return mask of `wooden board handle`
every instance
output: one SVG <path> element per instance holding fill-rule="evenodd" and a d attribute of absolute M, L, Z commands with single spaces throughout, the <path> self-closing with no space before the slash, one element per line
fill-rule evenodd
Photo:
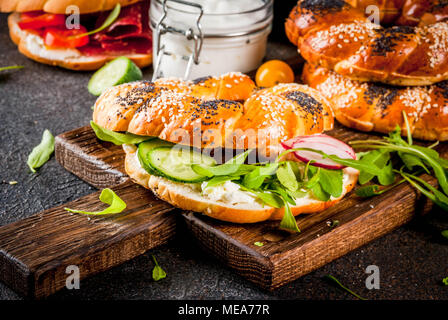
<path fill-rule="evenodd" d="M 106 205 L 99 201 L 99 191 L 63 205 L 42 212 L 20 221 L 0 227 L 0 279 L 16 291 L 28 297 L 38 298 L 45 297 L 64 287 L 67 279 L 66 266 L 75 265 L 79 268 L 81 279 L 120 264 L 133 258 L 156 246 L 166 243 L 175 234 L 176 218 L 175 210 L 171 205 L 156 199 L 148 190 L 129 182 L 111 188 L 126 202 L 127 207 L 122 213 L 108 216 L 91 216 L 80 214 L 70 214 L 63 207 L 92 211 L 102 210 Z"/>

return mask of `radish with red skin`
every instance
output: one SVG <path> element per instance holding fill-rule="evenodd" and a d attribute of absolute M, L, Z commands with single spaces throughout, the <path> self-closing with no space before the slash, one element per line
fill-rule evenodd
<path fill-rule="evenodd" d="M 356 154 L 351 147 L 343 142 L 325 134 L 314 134 L 316 135 L 304 136 L 299 136 L 281 143 L 286 150 L 290 149 L 305 148 L 319 150 L 329 155 L 334 155 L 344 159 L 356 159 Z M 300 150 L 294 152 L 295 157 L 299 160 L 306 163 L 312 161 L 310 164 L 317 167 L 321 167 L 327 169 L 342 169 L 346 167 L 337 163 L 329 158 L 325 158 L 321 154 L 306 150 Z"/>

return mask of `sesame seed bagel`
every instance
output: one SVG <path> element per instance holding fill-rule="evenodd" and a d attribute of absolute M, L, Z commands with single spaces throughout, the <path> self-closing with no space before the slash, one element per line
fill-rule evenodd
<path fill-rule="evenodd" d="M 161 79 L 154 82 L 141 81 L 116 86 L 105 91 L 96 101 L 93 114 L 93 121 L 101 127 L 115 131 L 126 131 L 137 135 L 152 136 L 168 141 L 201 148 L 226 148 L 239 149 L 256 148 L 265 151 L 264 155 L 268 156 L 278 148 L 280 141 L 289 139 L 299 135 L 308 135 L 333 129 L 333 114 L 329 101 L 316 90 L 300 84 L 282 84 L 272 88 L 256 90 L 254 82 L 246 75 L 239 73 L 229 73 L 218 77 L 209 77 L 191 81 L 183 81 L 176 79 Z"/>
<path fill-rule="evenodd" d="M 230 199 L 225 197 L 219 199 L 209 198 L 207 192 L 202 192 L 201 188 L 201 184 L 183 183 L 175 182 L 162 177 L 151 175 L 144 170 L 141 166 L 136 153 L 137 149 L 135 145 L 123 145 L 126 154 L 125 161 L 125 170 L 133 181 L 154 192 L 157 197 L 183 210 L 199 212 L 216 219 L 236 223 L 253 223 L 268 220 L 281 220 L 284 213 L 284 208 L 279 209 L 264 205 L 258 201 L 250 193 L 239 190 L 232 190 L 233 195 Z M 340 197 L 336 198 L 332 198 L 328 201 L 321 201 L 313 198 L 309 195 L 296 201 L 296 206 L 290 207 L 294 216 L 303 213 L 312 213 L 321 211 L 337 203 L 349 192 L 353 189 L 356 184 L 358 176 L 358 171 L 351 168 L 345 168 L 343 171 L 343 191 Z M 235 199 L 241 192 L 241 196 L 236 203 Z"/>
<path fill-rule="evenodd" d="M 320 67 L 316 67 L 306 64 L 303 70 L 302 78 L 305 83 L 318 90 L 329 99 L 331 98 L 334 104 L 335 118 L 345 126 L 364 131 L 374 131 L 384 133 L 391 132 L 398 124 L 402 129 L 402 136 L 407 134 L 402 112 L 405 111 L 408 119 L 411 131 L 413 137 L 425 140 L 438 140 L 443 141 L 448 140 L 448 80 L 428 86 L 398 87 L 372 83 L 364 83 L 348 79 L 330 70 Z"/>
<path fill-rule="evenodd" d="M 386 28 L 371 22 L 365 17 L 364 11 L 342 0 L 300 0 L 297 5 L 291 12 L 285 24 L 286 33 L 290 41 L 297 46 L 299 51 L 306 61 L 314 65 L 327 68 L 353 80 L 382 82 L 389 84 L 407 86 L 429 85 L 448 79 L 448 23 L 441 21 L 419 26 L 395 26 Z"/>

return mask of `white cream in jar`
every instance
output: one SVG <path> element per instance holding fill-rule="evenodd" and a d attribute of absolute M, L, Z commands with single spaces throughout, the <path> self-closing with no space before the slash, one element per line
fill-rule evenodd
<path fill-rule="evenodd" d="M 272 0 L 193 0 L 187 1 L 197 6 L 190 5 L 178 0 L 169 0 L 165 2 L 166 16 L 164 12 L 164 0 L 152 0 L 150 12 L 153 35 L 153 66 L 159 71 L 156 77 L 184 77 L 188 64 L 188 59 L 194 55 L 195 40 L 188 40 L 186 35 L 172 30 L 184 31 L 190 29 L 191 33 L 202 39 L 202 45 L 196 63 L 192 63 L 187 79 L 192 79 L 212 75 L 220 75 L 224 73 L 236 71 L 247 72 L 254 70 L 260 65 L 265 54 L 267 38 L 271 30 L 273 17 Z M 198 25 L 197 21 L 201 11 L 201 6 L 203 12 Z M 168 54 L 161 54 L 159 59 L 159 49 Z"/>

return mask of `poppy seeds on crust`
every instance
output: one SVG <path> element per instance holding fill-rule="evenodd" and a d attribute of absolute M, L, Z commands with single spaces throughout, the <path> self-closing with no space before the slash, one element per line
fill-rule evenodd
<path fill-rule="evenodd" d="M 295 102 L 297 107 L 298 107 L 305 111 L 313 116 L 317 114 L 321 114 L 323 110 L 323 108 L 322 104 L 315 99 L 310 95 L 300 91 L 293 91 L 285 93 L 285 97 L 288 99 Z"/>
<path fill-rule="evenodd" d="M 213 77 L 210 76 L 206 76 L 204 77 L 197 78 L 191 81 L 193 82 L 191 83 L 196 84 L 200 84 L 198 83 L 204 82 Z"/>
<path fill-rule="evenodd" d="M 312 12 L 313 14 L 317 14 L 317 15 L 329 12 L 335 12 L 339 11 L 348 4 L 345 1 L 341 0 L 305 0 L 300 2 L 300 7 L 302 10 L 304 9 Z"/>
<path fill-rule="evenodd" d="M 379 37 L 375 38 L 372 46 L 372 54 L 379 56 L 385 56 L 389 52 L 393 52 L 395 47 L 399 41 L 406 40 L 410 40 L 409 35 L 414 34 L 416 31 L 414 27 L 404 26 L 395 26 L 388 28 L 374 29 L 378 36 Z"/>

